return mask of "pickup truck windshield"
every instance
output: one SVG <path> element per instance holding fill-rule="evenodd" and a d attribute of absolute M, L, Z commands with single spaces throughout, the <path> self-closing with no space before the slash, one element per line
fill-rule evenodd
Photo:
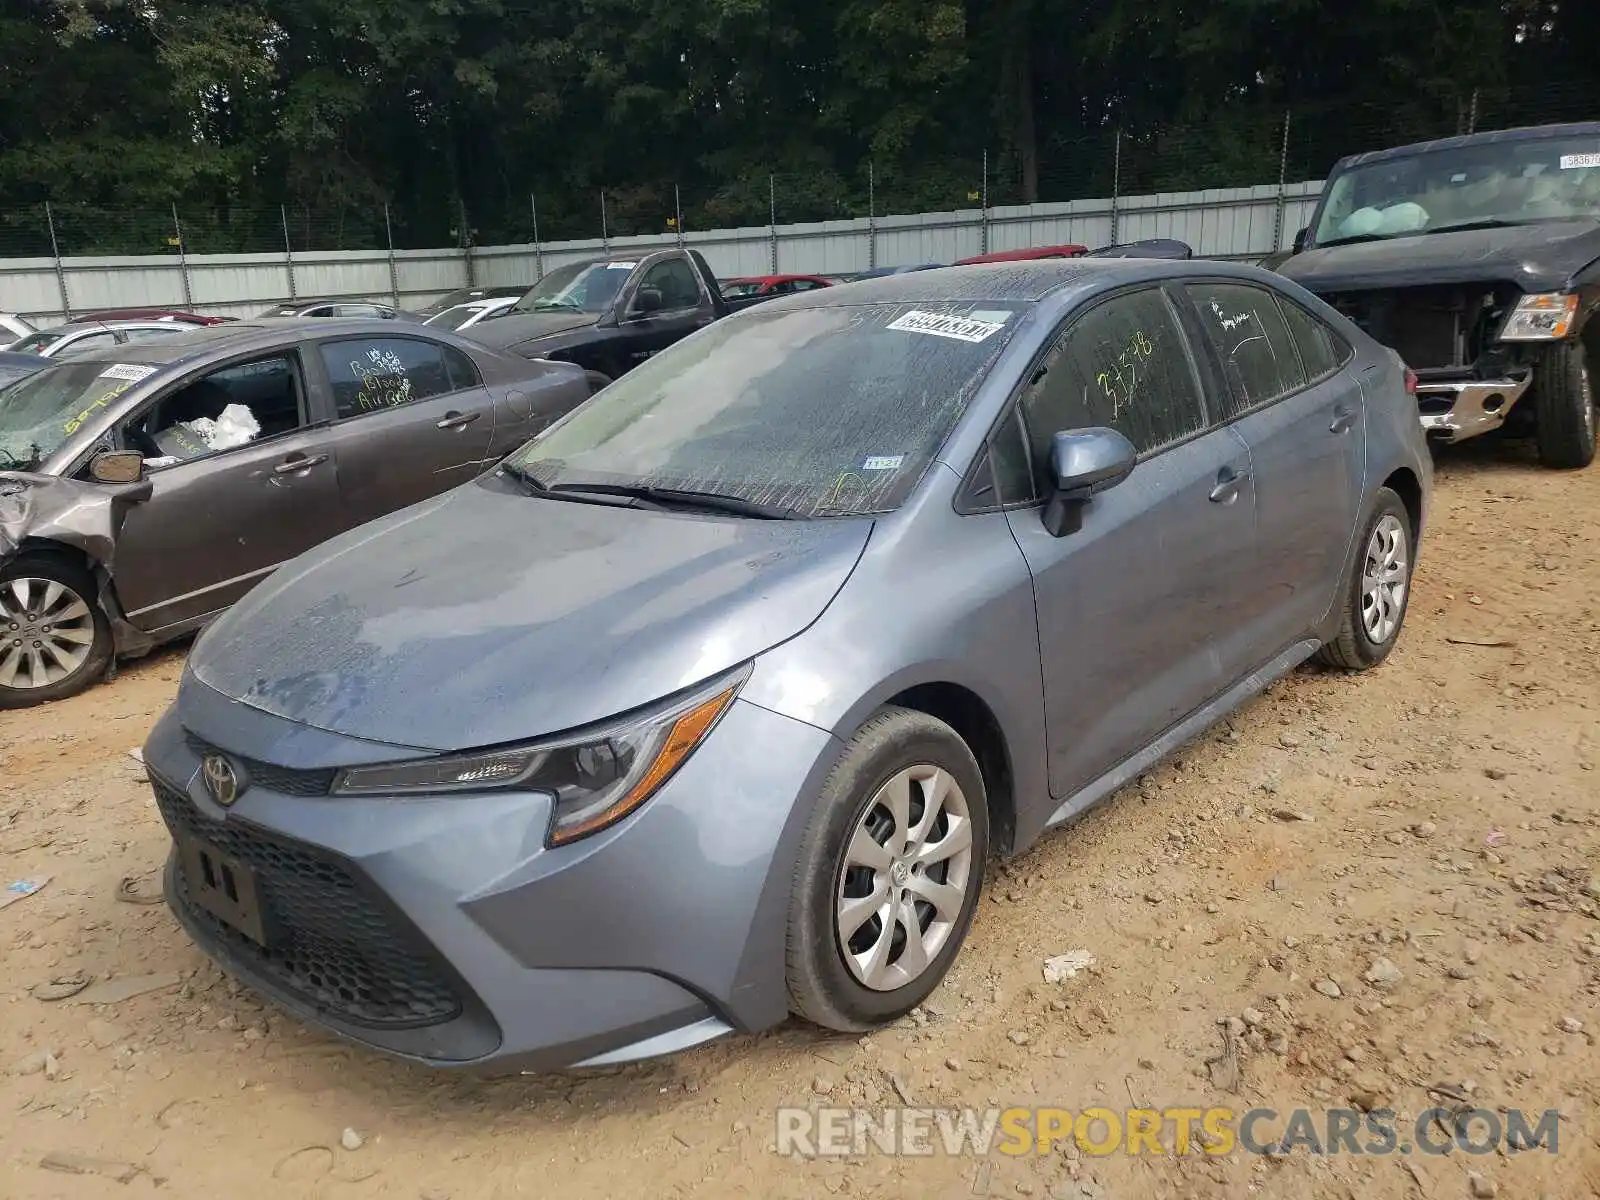
<path fill-rule="evenodd" d="M 0 469 L 31 471 L 62 446 L 70 436 L 134 384 L 155 371 L 155 367 L 98 363 L 75 363 L 48 367 L 0 388 Z"/>
<path fill-rule="evenodd" d="M 545 276 L 516 303 L 511 312 L 520 313 L 555 311 L 579 311 L 599 314 L 609 308 L 621 287 L 638 264 L 631 261 L 591 261 L 572 264 L 556 269 Z"/>
<path fill-rule="evenodd" d="M 1347 240 L 1368 240 L 1435 233 L 1465 226 L 1481 228 L 1578 217 L 1600 217 L 1600 137 L 1589 135 L 1483 143 L 1359 165 L 1339 174 L 1330 182 L 1326 201 L 1312 243 L 1323 247 Z"/>
<path fill-rule="evenodd" d="M 910 495 L 1021 321 L 1022 306 L 987 302 L 833 306 L 772 313 L 761 309 L 724 319 L 638 366 L 512 457 L 512 465 L 544 487 L 585 483 L 653 487 L 715 493 L 809 517 L 860 515 L 894 510 Z"/>

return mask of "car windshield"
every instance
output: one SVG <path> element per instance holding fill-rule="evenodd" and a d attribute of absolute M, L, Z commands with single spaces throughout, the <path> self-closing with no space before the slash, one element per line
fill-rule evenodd
<path fill-rule="evenodd" d="M 515 314 L 542 311 L 577 311 L 597 314 L 606 311 L 637 264 L 632 261 L 615 261 L 605 260 L 570 264 L 552 271 L 543 278 L 519 300 L 512 310 Z"/>
<path fill-rule="evenodd" d="M 425 323 L 433 327 L 451 330 L 458 329 L 469 320 L 483 311 L 482 306 L 475 304 L 466 304 L 449 309 L 428 318 Z"/>
<path fill-rule="evenodd" d="M 55 330 L 47 330 L 34 333 L 17 341 L 6 347 L 9 351 L 39 354 L 65 336 L 63 332 Z"/>
<path fill-rule="evenodd" d="M 783 509 L 803 518 L 888 512 L 905 502 L 1022 319 L 1020 305 L 987 302 L 853 305 L 809 308 L 773 313 L 760 310 L 720 321 L 638 366 L 512 457 L 512 463 L 539 485 L 578 489 L 585 483 L 708 492 Z"/>
<path fill-rule="evenodd" d="M 1401 157 L 1354 167 L 1338 174 L 1331 183 L 1313 239 L 1315 245 L 1427 234 L 1462 227 L 1489 227 L 1600 215 L 1600 134 L 1483 143 Z"/>
<path fill-rule="evenodd" d="M 52 366 L 0 387 L 0 469 L 33 470 L 56 451 L 88 421 L 136 383 L 156 371 L 153 366 L 84 362 Z"/>

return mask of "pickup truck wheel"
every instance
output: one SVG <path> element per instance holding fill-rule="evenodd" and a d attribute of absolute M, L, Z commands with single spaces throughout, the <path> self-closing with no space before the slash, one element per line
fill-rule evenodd
<path fill-rule="evenodd" d="M 600 372 L 588 369 L 585 373 L 589 384 L 591 396 L 610 384 L 613 379 Z"/>
<path fill-rule="evenodd" d="M 35 553 L 21 555 L 0 567 L 0 709 L 25 708 L 69 697 L 84 690 L 104 674 L 113 654 L 113 640 L 109 622 L 96 600 L 96 585 L 87 570 L 55 554 Z"/>
<path fill-rule="evenodd" d="M 1533 383 L 1537 449 L 1542 465 L 1559 469 L 1574 469 L 1589 466 L 1596 452 L 1596 412 L 1592 378 L 1592 364 L 1581 342 L 1545 348 L 1537 356 Z"/>
<path fill-rule="evenodd" d="M 1378 491 L 1374 508 L 1362 530 L 1358 551 L 1341 600 L 1341 621 L 1338 635 L 1319 650 L 1315 659 L 1323 665 L 1352 672 L 1368 670 L 1386 660 L 1397 641 L 1407 612 L 1414 556 L 1411 517 L 1399 495 L 1387 487 Z"/>

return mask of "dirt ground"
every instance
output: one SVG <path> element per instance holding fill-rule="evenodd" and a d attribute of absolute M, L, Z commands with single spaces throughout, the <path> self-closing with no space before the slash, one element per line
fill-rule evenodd
<path fill-rule="evenodd" d="M 1385 669 L 1358 679 L 1304 670 L 1141 782 L 993 875 L 970 940 L 949 981 L 913 1018 L 864 1040 L 829 1038 L 799 1024 L 659 1062 L 596 1074 L 483 1082 L 431 1074 L 338 1045 L 240 992 L 193 949 L 164 907 L 119 899 L 122 879 L 148 890 L 168 843 L 137 764 L 127 756 L 174 693 L 182 652 L 164 653 L 73 702 L 0 717 L 0 883 L 51 876 L 48 886 L 0 910 L 0 1197 L 394 1197 L 433 1200 L 511 1197 L 1051 1197 L 1056 1199 L 1578 1197 L 1599 1196 L 1600 932 L 1592 867 L 1600 844 L 1600 472 L 1543 472 L 1512 447 L 1447 454 L 1403 643 Z M 1400 1131 L 1442 1096 L 1488 1109 L 1560 1110 L 1558 1154 L 1505 1147 L 1484 1155 L 1096 1155 L 1061 1147 L 1043 1155 L 788 1159 L 773 1153 L 777 1107 L 840 1105 L 1309 1108 L 1393 1106 Z M 53 1001 L 49 982 L 74 975 L 167 986 L 122 1000 L 100 989 Z M 1062 983 L 1044 983 L 1042 960 L 1076 949 L 1093 954 L 1095 966 Z"/>

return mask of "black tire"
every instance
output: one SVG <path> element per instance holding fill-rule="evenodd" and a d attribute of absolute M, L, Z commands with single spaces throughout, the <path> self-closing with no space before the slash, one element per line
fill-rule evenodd
<path fill-rule="evenodd" d="M 1596 453 L 1596 414 L 1589 355 L 1581 342 L 1573 342 L 1540 350 L 1535 363 L 1533 383 L 1534 397 L 1535 438 L 1540 460 L 1544 466 L 1557 469 L 1578 469 L 1591 465 Z"/>
<path fill-rule="evenodd" d="M 10 587 L 15 581 L 27 579 L 54 582 L 76 594 L 88 610 L 88 616 L 72 622 L 86 634 L 93 630 L 88 654 L 77 668 L 60 680 L 38 686 L 20 686 L 0 681 L 0 709 L 20 709 L 59 700 L 78 694 L 105 676 L 114 648 L 110 625 L 98 602 L 98 589 L 91 573 L 62 555 L 35 552 L 22 555 L 0 565 L 0 589 L 7 589 L 6 600 L 14 602 Z M 29 647 L 20 644 L 27 631 L 11 618 L 5 606 L 0 604 L 0 668 L 6 667 L 12 650 L 28 651 Z"/>
<path fill-rule="evenodd" d="M 1336 638 L 1323 646 L 1314 658 L 1323 665 L 1351 672 L 1370 670 L 1385 660 L 1398 642 L 1409 606 L 1416 548 L 1413 520 L 1400 497 L 1391 489 L 1383 488 L 1378 491 L 1374 508 L 1360 534 L 1355 558 L 1341 598 L 1340 630 Z M 1364 582 L 1368 569 L 1374 562 L 1372 551 L 1376 533 L 1387 521 L 1397 521 L 1404 540 L 1404 585 L 1397 621 L 1381 642 L 1370 633 L 1363 615 L 1366 605 Z"/>
<path fill-rule="evenodd" d="M 593 370 L 586 370 L 585 374 L 589 384 L 591 396 L 610 384 L 613 380 L 601 372 Z"/>
<path fill-rule="evenodd" d="M 792 1011 L 818 1025 L 838 1031 L 862 1032 L 899 1018 L 921 1003 L 942 980 L 966 938 L 981 892 L 988 847 L 987 799 L 981 772 L 970 748 L 952 728 L 927 714 L 900 708 L 886 708 L 867 721 L 851 740 L 826 781 L 802 841 L 794 874 L 787 931 L 787 979 Z M 971 849 L 965 864 L 964 898 L 941 947 L 914 978 L 890 991 L 865 986 L 847 966 L 838 930 L 836 906 L 844 892 L 846 851 L 861 821 L 872 813 L 888 813 L 875 803 L 881 789 L 900 772 L 927 765 L 948 773 L 960 790 L 970 823 Z M 901 941 L 891 936 L 891 960 L 902 961 L 905 926 L 896 925 Z M 934 883 L 949 881 L 954 859 L 930 869 L 945 874 Z M 931 928 L 932 908 L 918 918 L 924 929 Z M 927 796 L 913 783 L 913 806 Z M 871 918 L 863 928 L 869 932 L 879 918 Z M 941 817 L 937 827 L 952 829 Z"/>

